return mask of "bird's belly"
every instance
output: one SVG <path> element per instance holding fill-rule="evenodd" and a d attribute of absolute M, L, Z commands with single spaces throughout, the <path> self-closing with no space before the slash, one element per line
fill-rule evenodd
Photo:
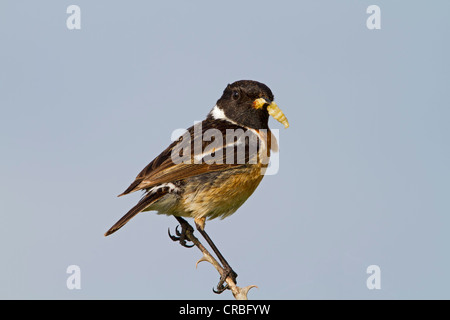
<path fill-rule="evenodd" d="M 179 203 L 177 210 L 182 215 L 197 218 L 205 217 L 211 219 L 219 217 L 224 218 L 235 212 L 250 196 L 259 184 L 263 177 L 261 173 L 261 166 L 257 165 L 249 165 L 241 168 L 235 168 L 220 172 L 212 172 L 205 175 L 190 178 L 186 182 L 185 189 Z"/>

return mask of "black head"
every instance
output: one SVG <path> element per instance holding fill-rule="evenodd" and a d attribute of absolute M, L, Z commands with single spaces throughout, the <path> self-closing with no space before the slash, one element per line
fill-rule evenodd
<path fill-rule="evenodd" d="M 218 119 L 218 115 L 224 115 L 226 119 L 249 128 L 260 129 L 268 129 L 268 124 L 269 114 L 266 107 L 275 99 L 269 87 L 262 83 L 250 80 L 240 80 L 228 85 L 225 89 L 222 96 L 217 102 L 216 107 L 211 111 L 210 115 Z M 262 107 L 256 109 L 254 102 L 260 98 L 266 99 L 267 103 Z M 215 110 L 217 108 L 220 110 Z"/>

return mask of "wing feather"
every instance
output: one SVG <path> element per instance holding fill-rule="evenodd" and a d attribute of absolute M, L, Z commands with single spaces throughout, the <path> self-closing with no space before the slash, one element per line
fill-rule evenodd
<path fill-rule="evenodd" d="M 233 163 L 226 163 L 226 152 L 222 152 L 213 163 L 207 163 L 203 161 L 200 163 L 195 163 L 194 158 L 199 155 L 196 149 L 195 141 L 201 141 L 201 152 L 213 142 L 203 140 L 206 131 L 213 129 L 219 130 L 222 135 L 223 140 L 219 142 L 220 147 L 215 150 L 224 149 L 226 145 L 226 129 L 238 129 L 247 130 L 244 128 L 223 120 L 208 121 L 206 120 L 189 128 L 185 134 L 171 144 L 142 170 L 131 184 L 120 196 L 134 192 L 138 190 L 147 189 L 159 184 L 179 180 L 209 172 L 221 170 L 245 165 L 245 161 L 249 161 L 247 153 L 244 163 L 236 163 L 236 161 L 229 161 Z M 189 150 L 190 154 L 186 161 L 174 161 L 172 155 L 176 155 L 185 150 Z M 186 156 L 183 153 L 182 157 Z"/>

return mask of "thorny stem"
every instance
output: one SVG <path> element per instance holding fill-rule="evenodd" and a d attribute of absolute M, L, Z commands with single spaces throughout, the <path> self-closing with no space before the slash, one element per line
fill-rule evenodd
<path fill-rule="evenodd" d="M 203 254 L 202 258 L 197 261 L 196 266 L 197 266 L 199 262 L 204 261 L 210 262 L 214 266 L 221 276 L 225 275 L 224 274 L 224 270 L 217 260 L 216 260 L 193 234 L 192 230 L 186 230 L 186 236 Z M 247 294 L 250 289 L 258 286 L 252 285 L 242 288 L 237 286 L 231 277 L 228 276 L 225 280 L 228 286 L 236 300 L 247 300 Z"/>

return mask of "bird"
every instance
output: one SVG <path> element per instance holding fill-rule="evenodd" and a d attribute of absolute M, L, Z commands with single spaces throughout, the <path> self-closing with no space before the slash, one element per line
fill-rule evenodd
<path fill-rule="evenodd" d="M 278 151 L 278 144 L 268 125 L 270 115 L 287 128 L 289 123 L 286 117 L 274 101 L 274 95 L 268 86 L 260 82 L 252 80 L 239 80 L 227 85 L 222 94 L 204 120 L 195 124 L 186 130 L 184 134 L 174 141 L 145 167 L 128 187 L 119 197 L 141 190 L 143 195 L 136 205 L 132 208 L 106 232 L 104 236 L 109 236 L 121 228 L 140 212 L 147 211 L 155 211 L 159 214 L 172 215 L 179 221 L 182 230 L 175 236 L 169 235 L 172 239 L 187 247 L 185 234 L 187 229 L 192 228 L 183 218 L 193 218 L 197 229 L 214 250 L 224 267 L 225 273 L 218 283 L 216 294 L 225 291 L 224 279 L 230 275 L 235 281 L 237 276 L 204 229 L 206 219 L 225 218 L 234 213 L 253 193 L 260 183 L 268 166 L 271 151 Z"/>

